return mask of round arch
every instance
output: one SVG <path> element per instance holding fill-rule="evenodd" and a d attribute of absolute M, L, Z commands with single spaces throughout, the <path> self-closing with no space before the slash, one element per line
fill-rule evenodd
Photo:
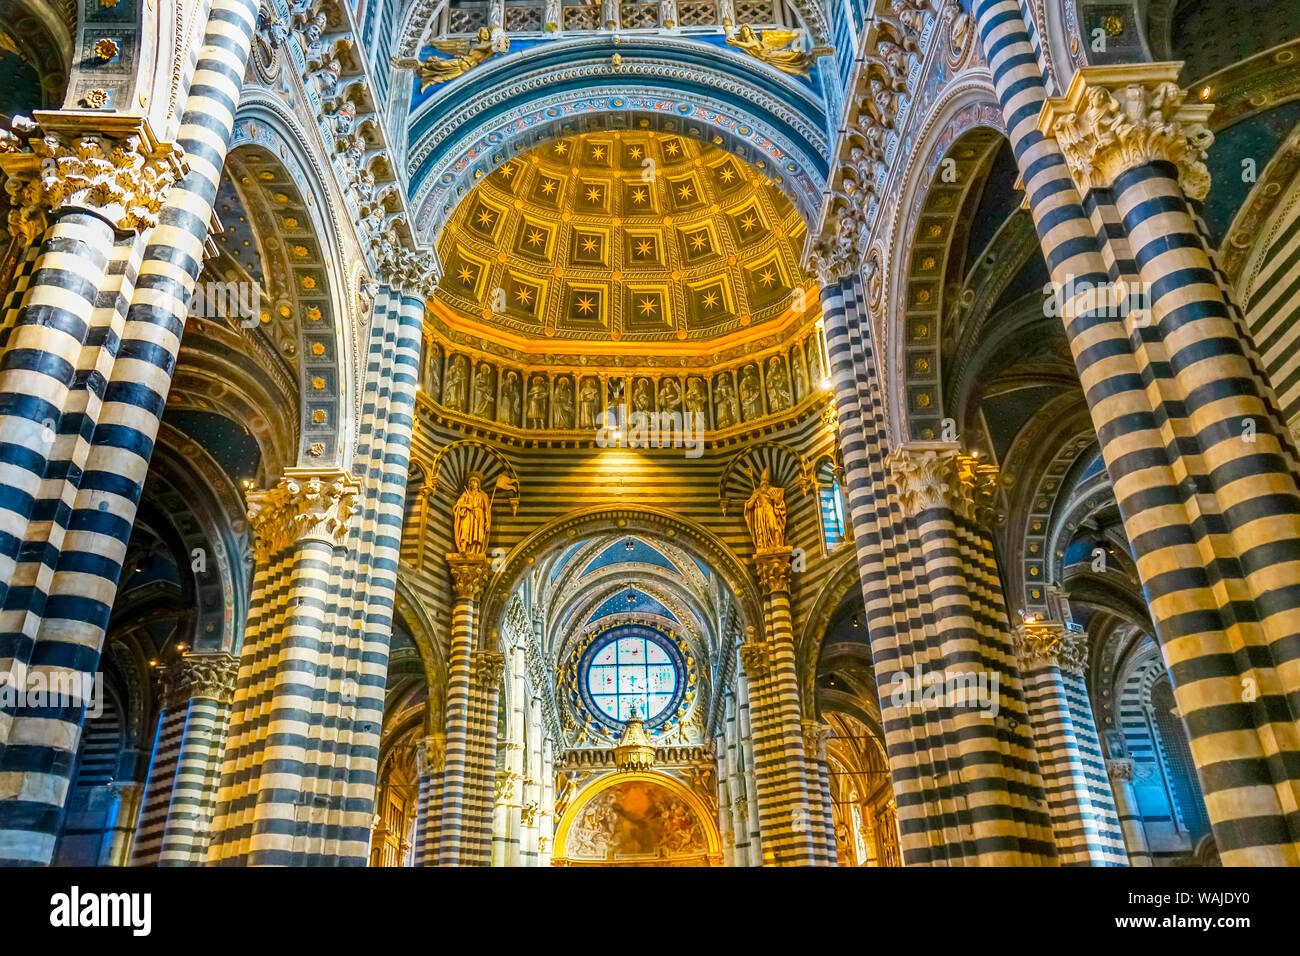
<path fill-rule="evenodd" d="M 280 349 L 297 358 L 301 403 L 298 465 L 346 464 L 359 415 L 356 405 L 360 398 L 352 375 L 360 365 L 348 294 L 349 275 L 340 237 L 345 234 L 334 200 L 326 186 L 326 173 L 315 159 L 299 124 L 282 106 L 263 94 L 254 94 L 241 104 L 235 119 L 228 161 L 256 158 L 256 178 L 248 177 L 240 196 L 257 198 L 258 211 L 249 210 L 250 217 L 259 215 L 270 224 L 281 248 L 274 250 L 280 262 L 281 295 L 262 316 L 264 322 L 289 319 Z"/>
<path fill-rule="evenodd" d="M 803 675 L 800 690 L 804 713 L 812 713 L 815 702 L 815 688 L 816 672 L 826 628 L 837 607 L 855 588 L 861 588 L 857 555 L 855 549 L 849 548 L 832 566 L 825 575 L 825 579 L 805 617 L 805 622 L 795 648 L 797 673 Z"/>
<path fill-rule="evenodd" d="M 759 592 L 753 575 L 727 545 L 713 533 L 699 525 L 665 510 L 647 506 L 598 507 L 577 511 L 550 521 L 514 547 L 505 557 L 499 571 L 489 582 L 478 626 L 480 630 L 476 645 L 494 650 L 507 603 L 533 565 L 551 553 L 588 538 L 611 531 L 654 539 L 666 539 L 711 567 L 723 578 L 738 603 L 743 619 L 755 625 L 762 620 Z"/>
<path fill-rule="evenodd" d="M 554 844 L 558 854 L 553 857 L 553 865 L 573 865 L 563 854 L 562 848 L 566 847 L 569 833 L 575 821 L 592 799 L 614 786 L 637 782 L 655 785 L 663 788 L 686 804 L 699 822 L 706 840 L 706 854 L 710 866 L 719 866 L 722 862 L 722 845 L 713 813 L 693 790 L 675 778 L 663 773 L 650 771 L 646 772 L 621 772 L 602 775 L 585 786 L 567 806 L 557 826 Z"/>

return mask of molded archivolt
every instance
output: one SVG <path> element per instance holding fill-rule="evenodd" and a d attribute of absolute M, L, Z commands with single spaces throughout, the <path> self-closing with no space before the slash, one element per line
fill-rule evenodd
<path fill-rule="evenodd" d="M 435 237 L 451 212 L 476 181 L 528 149 L 582 132 L 643 128 L 684 135 L 719 147 L 754 165 L 780 188 L 808 222 L 815 222 L 827 174 L 825 120 L 821 103 L 809 90 L 716 45 L 648 37 L 630 38 L 618 44 L 600 36 L 549 43 L 529 50 L 527 56 L 510 55 L 468 73 L 418 103 L 412 117 L 407 171 L 418 236 Z M 616 74 L 610 60 L 615 52 L 622 58 Z"/>
<path fill-rule="evenodd" d="M 231 142 L 229 167 L 245 171 L 239 177 L 240 193 L 260 234 L 270 302 L 259 317 L 262 328 L 275 327 L 272 340 L 283 362 L 296 372 L 302 398 L 298 462 L 315 467 L 347 458 L 357 418 L 355 375 L 359 360 L 346 291 L 346 273 L 340 239 L 342 229 L 318 166 L 313 162 L 295 123 L 265 103 L 245 104 L 237 115 Z"/>

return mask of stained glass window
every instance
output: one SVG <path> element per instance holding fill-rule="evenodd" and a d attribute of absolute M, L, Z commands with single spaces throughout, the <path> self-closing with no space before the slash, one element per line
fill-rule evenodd
<path fill-rule="evenodd" d="M 635 715 L 643 720 L 653 722 L 674 700 L 678 687 L 678 670 L 666 651 L 655 642 L 640 636 L 624 636 L 605 645 L 589 661 L 586 677 L 587 689 L 594 706 L 615 721 L 623 722 Z"/>

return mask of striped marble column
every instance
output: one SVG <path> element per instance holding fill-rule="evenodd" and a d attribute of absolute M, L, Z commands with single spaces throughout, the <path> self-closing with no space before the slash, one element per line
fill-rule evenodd
<path fill-rule="evenodd" d="M 247 493 L 250 519 L 256 538 L 257 565 L 267 564 L 267 572 L 255 575 L 255 588 L 242 652 L 208 861 L 224 865 L 302 865 L 322 854 L 330 839 L 327 830 L 339 808 L 328 792 L 328 777 L 321 772 L 319 716 L 330 676 L 325 662 L 332 636 L 327 630 L 339 586 L 334 554 L 345 540 L 356 510 L 357 481 L 348 473 L 290 469 L 273 489 Z"/>
<path fill-rule="evenodd" d="M 977 621 L 970 562 L 960 543 L 959 512 L 965 509 L 959 448 L 953 443 L 927 442 L 902 445 L 888 459 L 901 505 L 915 522 L 933 611 L 935 639 L 941 655 L 924 679 L 936 681 L 941 693 L 936 709 L 954 726 L 958 774 L 953 782 L 969 809 L 975 858 L 968 861 L 985 865 L 1051 865 L 1057 856 L 1033 742 L 1024 726 L 1014 719 L 1016 699 L 1024 700 L 1008 640 L 991 641 L 991 631 Z"/>
<path fill-rule="evenodd" d="M 504 673 L 505 657 L 502 652 L 478 649 L 473 652 L 470 723 L 468 734 L 466 777 L 465 826 L 462 836 L 461 866 L 490 866 L 492 861 L 493 812 L 498 777 L 497 742 L 498 714 L 501 686 Z M 513 779 L 502 782 L 513 784 Z"/>
<path fill-rule="evenodd" d="M 1115 866 L 1127 863 L 1122 832 L 1104 763 L 1084 679 L 1088 642 L 1085 633 L 1070 631 L 1060 622 L 1036 621 L 1016 626 L 1016 644 L 1029 705 L 1029 721 L 1034 735 L 1061 865 Z"/>
<path fill-rule="evenodd" d="M 738 816 L 737 825 L 740 831 L 747 834 L 747 865 L 753 867 L 762 866 L 764 860 L 754 754 L 751 698 L 747 674 L 737 680 L 736 704 L 738 763 L 739 782 L 744 796 L 743 801 L 735 803 Z"/>
<path fill-rule="evenodd" d="M 6 622 L 0 625 L 0 668 L 39 668 L 52 678 L 77 680 L 94 672 L 173 371 L 228 146 L 256 20 L 257 0 L 213 0 L 196 60 L 182 62 L 184 105 L 174 149 L 153 150 L 146 160 L 133 148 L 107 157 L 112 173 L 95 164 L 95 147 L 84 152 L 84 174 L 57 187 L 74 197 L 107 195 L 126 215 L 107 217 L 115 228 L 150 227 L 141 252 L 121 257 L 124 275 L 134 275 L 134 285 L 122 284 L 120 302 L 130 302 L 124 317 L 117 317 L 117 303 L 95 321 L 118 333 L 87 365 L 81 387 L 95 391 L 96 399 L 79 401 L 71 418 L 62 407 L 53 430 L 41 401 L 57 399 L 71 380 L 67 359 L 85 321 L 90 289 L 73 278 L 71 298 L 51 289 L 32 300 L 33 290 L 48 287 L 34 275 L 26 295 L 46 315 L 36 341 L 15 352 L 19 339 L 11 335 L 0 368 L 20 373 L 32 358 L 39 359 L 29 382 L 10 391 L 10 407 L 0 407 L 0 440 L 16 450 L 0 473 L 0 514 L 0 577 L 7 581 L 43 582 L 43 573 L 6 565 L 6 559 L 42 563 L 54 570 L 38 588 L 10 587 L 5 595 Z M 0 792 L 16 795 L 0 801 L 0 862 L 48 863 L 61 820 L 84 709 L 81 701 L 40 713 L 0 716 Z M 60 268 L 89 280 L 98 273 L 105 231 L 87 223 L 81 239 L 89 258 L 79 267 L 66 258 Z M 123 133 L 121 118 L 96 114 L 91 121 L 102 134 Z M 39 451 L 49 432 L 83 437 Z M 28 518 L 38 521 L 30 554 L 26 548 Z M 176 184 L 177 156 L 184 156 L 187 171 Z M 37 504 L 30 496 L 57 488 L 61 491 Z M 72 453 L 58 462 L 49 456 L 55 447 Z M 37 119 L 57 126 L 59 113 Z"/>
<path fill-rule="evenodd" d="M 418 804 L 415 843 L 415 866 L 437 866 L 441 835 L 443 812 L 443 785 L 446 760 L 447 739 L 444 732 L 424 736 L 417 751 L 418 793 Z"/>
<path fill-rule="evenodd" d="M 823 844 L 830 849 L 830 858 L 821 860 L 823 865 L 837 866 L 835 829 L 827 757 L 827 745 L 832 732 L 829 726 L 817 720 L 805 720 L 802 725 L 804 751 L 809 773 L 809 797 L 810 809 L 815 827 L 820 831 Z"/>
<path fill-rule="evenodd" d="M 1189 740 L 1221 858 L 1228 865 L 1294 865 L 1300 862 L 1300 768 L 1296 699 L 1300 667 L 1290 646 L 1298 629 L 1294 570 L 1300 547 L 1300 510 L 1294 450 L 1275 422 L 1275 401 L 1252 360 L 1235 305 L 1225 299 L 1221 279 L 1185 201 L 1205 189 L 1203 109 L 1189 106 L 1170 79 L 1178 65 L 1093 68 L 1077 73 L 1064 97 L 1049 102 L 1020 7 L 1014 0 L 975 0 L 973 10 L 1052 280 L 1063 292 L 1062 317 L 1130 542 Z M 1114 206 L 1123 228 L 1118 231 L 1138 272 L 1173 381 L 1162 383 L 1156 410 L 1132 343 L 1140 313 L 1095 295 L 1125 271 L 1108 272 L 1102 250 L 1112 242 L 1083 213 L 1083 197 Z M 1186 421 L 1172 424 L 1162 415 L 1170 409 Z"/>
<path fill-rule="evenodd" d="M 1132 782 L 1134 775 L 1133 760 L 1126 758 L 1114 758 L 1106 761 L 1106 769 L 1111 784 L 1117 815 L 1122 830 L 1129 866 L 1148 867 L 1154 866 Z"/>
<path fill-rule="evenodd" d="M 456 866 L 461 864 L 465 834 L 472 821 L 467 819 L 467 811 L 473 812 L 467 802 L 470 785 L 472 658 L 476 607 L 489 574 L 490 564 L 484 556 L 449 554 L 447 560 L 455 593 L 449 638 L 446 728 L 447 750 L 444 776 L 441 839 L 438 851 L 438 865 Z"/>
<path fill-rule="evenodd" d="M 188 654 L 171 663 L 164 675 L 164 692 L 148 783 L 135 840 L 132 865 L 195 866 L 205 863 L 239 661 L 229 654 Z"/>

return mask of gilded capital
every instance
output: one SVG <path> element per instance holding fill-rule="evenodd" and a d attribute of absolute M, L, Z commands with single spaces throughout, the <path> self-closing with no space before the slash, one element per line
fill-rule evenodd
<path fill-rule="evenodd" d="M 754 559 L 761 589 L 766 594 L 789 591 L 790 586 L 792 555 L 790 549 L 782 548 L 778 550 L 757 553 Z"/>
<path fill-rule="evenodd" d="M 239 664 L 238 659 L 232 655 L 222 654 L 186 654 L 168 664 L 163 672 L 163 707 L 169 711 L 191 700 L 206 699 L 228 704 L 233 700 Z"/>
<path fill-rule="evenodd" d="M 454 590 L 457 597 L 477 602 L 481 598 L 484 587 L 491 575 L 491 562 L 485 555 L 454 552 L 446 555 L 447 564 L 452 577 Z"/>
<path fill-rule="evenodd" d="M 826 756 L 826 747 L 833 734 L 832 728 L 826 724 L 816 720 L 805 720 L 801 725 L 805 754 L 810 757 L 819 760 L 824 760 Z"/>
<path fill-rule="evenodd" d="M 499 687 L 504 673 L 505 659 L 504 653 L 498 651 L 478 650 L 473 652 L 472 667 L 474 678 L 480 685 L 486 688 Z"/>
<path fill-rule="evenodd" d="M 1210 186 L 1210 175 L 1205 163 L 1206 153 L 1214 139 L 1206 124 L 1214 108 L 1211 103 L 1185 102 L 1187 94 L 1176 84 L 1182 62 L 1161 62 L 1082 67 L 1076 72 L 1065 95 L 1046 100 L 1037 124 L 1041 132 L 1057 139 L 1077 187 L 1084 196 L 1093 188 L 1109 188 L 1122 172 L 1156 161 L 1167 161 L 1177 168 L 1180 187 L 1190 199 L 1204 200 Z"/>
<path fill-rule="evenodd" d="M 183 151 L 179 146 L 156 142 L 148 125 L 130 117 L 111 119 L 103 115 L 44 111 L 36 114 L 37 121 L 21 128 L 27 149 L 2 153 L 0 161 L 10 202 L 9 224 L 11 231 L 33 242 L 45 231 L 47 213 L 67 209 L 81 209 L 98 215 L 120 231 L 140 231 L 155 226 L 168 190 L 184 173 Z"/>
<path fill-rule="evenodd" d="M 769 648 L 765 643 L 751 641 L 740 645 L 740 656 L 742 668 L 747 678 L 751 680 L 759 679 L 767 675 L 770 669 L 771 662 Z"/>
<path fill-rule="evenodd" d="M 255 550 L 258 561 L 262 562 L 299 541 L 312 539 L 337 547 L 344 542 L 350 519 L 358 511 L 355 502 L 359 487 L 357 479 L 345 471 L 314 472 L 306 469 L 289 469 L 275 487 L 262 491 L 250 491 L 247 495 L 249 521 L 255 534 Z"/>
<path fill-rule="evenodd" d="M 904 511 L 913 516 L 930 509 L 941 508 L 958 509 L 961 489 L 959 470 L 961 455 L 955 442 L 917 442 L 903 445 L 888 456 L 886 463 L 890 469 L 898 492 L 898 499 Z"/>
<path fill-rule="evenodd" d="M 958 456 L 957 468 L 959 493 L 956 498 L 957 509 L 965 516 L 981 526 L 991 526 L 996 517 L 995 496 L 998 471 L 996 466 L 985 463 L 978 456 L 963 454 Z"/>
<path fill-rule="evenodd" d="M 1034 621 L 1017 625 L 1014 634 L 1014 641 L 1019 659 L 1024 670 L 1029 671 L 1045 666 L 1055 666 L 1064 672 L 1082 675 L 1086 666 L 1088 650 L 1086 634 L 1068 629 L 1062 622 Z"/>

